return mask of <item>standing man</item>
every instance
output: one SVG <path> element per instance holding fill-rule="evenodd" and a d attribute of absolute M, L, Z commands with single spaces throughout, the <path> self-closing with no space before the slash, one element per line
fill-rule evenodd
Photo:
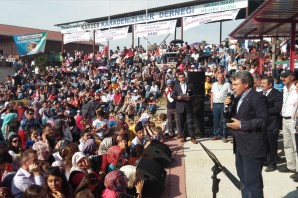
<path fill-rule="evenodd" d="M 274 79 L 270 76 L 264 76 L 261 80 L 261 85 L 263 92 L 263 96 L 264 94 L 267 98 L 268 104 L 268 120 L 266 129 L 267 133 L 267 160 L 266 162 L 268 166 L 265 170 L 267 172 L 271 172 L 276 170 L 277 164 L 278 137 L 280 127 L 281 119 L 280 112 L 281 112 L 283 100 L 282 95 L 282 93 L 273 88 Z"/>
<path fill-rule="evenodd" d="M 210 140 L 217 140 L 221 138 L 222 136 L 222 141 L 227 144 L 227 129 L 226 124 L 224 121 L 224 101 L 230 91 L 230 85 L 228 82 L 224 82 L 224 74 L 219 72 L 216 76 L 217 82 L 216 82 L 212 84 L 210 101 L 211 105 L 211 110 L 213 113 L 213 123 L 214 127 L 213 138 Z"/>
<path fill-rule="evenodd" d="M 174 137 L 175 133 L 174 126 L 175 128 L 177 118 L 176 107 L 176 102 L 172 97 L 173 89 L 174 85 L 174 81 L 171 79 L 169 79 L 166 81 L 167 87 L 165 90 L 165 95 L 167 99 L 167 120 L 169 131 L 169 135 L 170 137 Z"/>
<path fill-rule="evenodd" d="M 290 172 L 297 173 L 290 177 L 292 178 L 297 177 L 298 180 L 298 174 L 297 175 L 298 167 L 298 160 L 296 151 L 295 136 L 294 126 L 296 117 L 295 116 L 297 108 L 298 95 L 296 91 L 295 92 L 295 87 L 294 83 L 295 77 L 294 72 L 290 70 L 285 70 L 281 75 L 282 83 L 284 84 L 283 93 L 283 104 L 281 113 L 282 117 L 282 126 L 283 130 L 282 131 L 283 135 L 284 151 L 287 163 L 287 166 L 284 168 L 280 168 L 279 171 L 282 172 Z"/>
<path fill-rule="evenodd" d="M 178 135 L 177 138 L 180 139 L 181 137 L 181 142 L 187 141 L 186 140 L 186 130 L 191 138 L 191 142 L 194 144 L 198 144 L 197 143 L 195 136 L 195 130 L 193 117 L 193 113 L 192 100 L 193 100 L 195 96 L 193 93 L 193 85 L 188 83 L 186 83 L 186 78 L 185 73 L 182 72 L 178 74 L 178 81 L 180 82 L 174 85 L 172 97 L 176 102 L 177 122 Z"/>
<path fill-rule="evenodd" d="M 237 96 L 232 103 L 231 99 L 228 96 L 224 103 L 226 105 L 232 105 L 230 112 L 225 112 L 225 115 L 229 113 L 232 118 L 232 122 L 226 125 L 231 129 L 234 135 L 233 136 L 234 151 L 236 158 L 236 165 L 237 173 L 240 179 L 242 198 L 263 198 L 263 184 L 262 173 L 263 163 L 266 156 L 266 126 L 268 115 L 267 104 L 266 97 L 254 90 L 254 80 L 252 75 L 247 71 L 240 71 L 234 74 L 233 74 L 231 78 L 233 91 Z"/>

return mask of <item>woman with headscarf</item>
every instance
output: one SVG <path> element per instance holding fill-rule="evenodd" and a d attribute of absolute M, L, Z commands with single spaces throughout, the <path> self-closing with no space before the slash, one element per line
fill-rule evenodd
<path fill-rule="evenodd" d="M 79 185 L 83 178 L 88 172 L 89 167 L 90 169 L 90 165 L 89 161 L 84 153 L 80 152 L 76 152 L 72 157 L 72 167 L 70 170 L 69 182 L 74 190 L 75 189 L 76 189 L 78 185 Z"/>
<path fill-rule="evenodd" d="M 99 146 L 98 153 L 98 155 L 101 155 L 102 157 L 101 171 L 107 172 L 107 168 L 108 164 L 107 157 L 108 150 L 112 145 L 113 147 L 113 141 L 114 141 L 113 137 L 107 137 L 103 139 Z"/>
<path fill-rule="evenodd" d="M 84 154 L 88 156 L 95 155 L 98 147 L 96 143 L 94 138 L 88 138 L 90 139 L 86 139 L 88 140 L 86 141 L 82 150 Z"/>
<path fill-rule="evenodd" d="M 2 134 L 6 141 L 8 138 L 8 134 L 11 130 L 9 129 L 9 125 L 13 120 L 17 119 L 17 114 L 15 113 L 9 113 L 5 115 L 1 129 L 2 133 Z"/>
<path fill-rule="evenodd" d="M 101 180 L 98 174 L 95 173 L 91 168 L 90 162 L 85 154 L 81 152 L 77 152 L 73 155 L 72 160 L 72 167 L 70 171 L 69 182 L 74 190 L 75 189 L 76 189 L 84 177 L 85 176 L 89 173 L 93 173 L 97 175 L 99 181 L 101 181 Z"/>
<path fill-rule="evenodd" d="M 143 180 L 137 176 L 137 170 L 136 166 L 128 165 L 126 165 L 122 167 L 121 166 L 120 171 L 121 171 L 125 174 L 128 180 L 127 179 L 127 184 L 126 193 L 138 198 L 142 197 L 142 191 L 144 183 L 144 180 Z"/>
<path fill-rule="evenodd" d="M 108 168 L 108 172 L 109 172 L 120 167 L 117 166 L 121 166 L 126 162 L 124 158 L 123 157 L 124 153 L 124 149 L 121 147 L 116 145 L 111 147 L 108 150 L 107 157 L 107 161 L 109 164 Z"/>
<path fill-rule="evenodd" d="M 84 119 L 82 115 L 81 110 L 79 110 L 78 109 L 77 114 L 74 118 L 75 118 L 76 125 L 80 130 L 81 132 L 84 128 Z"/>
<path fill-rule="evenodd" d="M 106 188 L 103 192 L 102 194 L 102 198 L 118 198 L 120 194 L 125 192 L 126 190 L 127 182 L 127 178 L 123 172 L 119 170 L 114 170 L 106 175 L 105 179 L 104 184 Z"/>

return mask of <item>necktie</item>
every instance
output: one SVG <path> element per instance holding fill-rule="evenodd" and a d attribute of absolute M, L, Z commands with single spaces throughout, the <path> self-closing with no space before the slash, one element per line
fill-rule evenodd
<path fill-rule="evenodd" d="M 185 83 L 181 83 L 181 85 L 182 93 L 185 94 Z"/>
<path fill-rule="evenodd" d="M 263 94 L 265 97 L 267 95 L 267 91 L 264 91 Z"/>

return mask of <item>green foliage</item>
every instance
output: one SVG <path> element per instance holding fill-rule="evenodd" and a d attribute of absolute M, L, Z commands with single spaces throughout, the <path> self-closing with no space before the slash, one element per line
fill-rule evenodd
<path fill-rule="evenodd" d="M 37 57 L 36 58 L 35 62 L 36 66 L 38 66 L 41 72 L 44 72 L 46 69 L 46 67 L 48 63 L 48 56 L 44 54 L 42 55 L 41 55 Z"/>

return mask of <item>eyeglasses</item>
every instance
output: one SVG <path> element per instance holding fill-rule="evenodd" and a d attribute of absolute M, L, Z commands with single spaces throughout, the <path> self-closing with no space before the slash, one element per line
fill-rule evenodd
<path fill-rule="evenodd" d="M 28 113 L 28 115 L 34 115 L 34 113 Z"/>
<path fill-rule="evenodd" d="M 19 139 L 15 140 L 12 140 L 12 143 L 17 143 L 22 141 Z"/>

